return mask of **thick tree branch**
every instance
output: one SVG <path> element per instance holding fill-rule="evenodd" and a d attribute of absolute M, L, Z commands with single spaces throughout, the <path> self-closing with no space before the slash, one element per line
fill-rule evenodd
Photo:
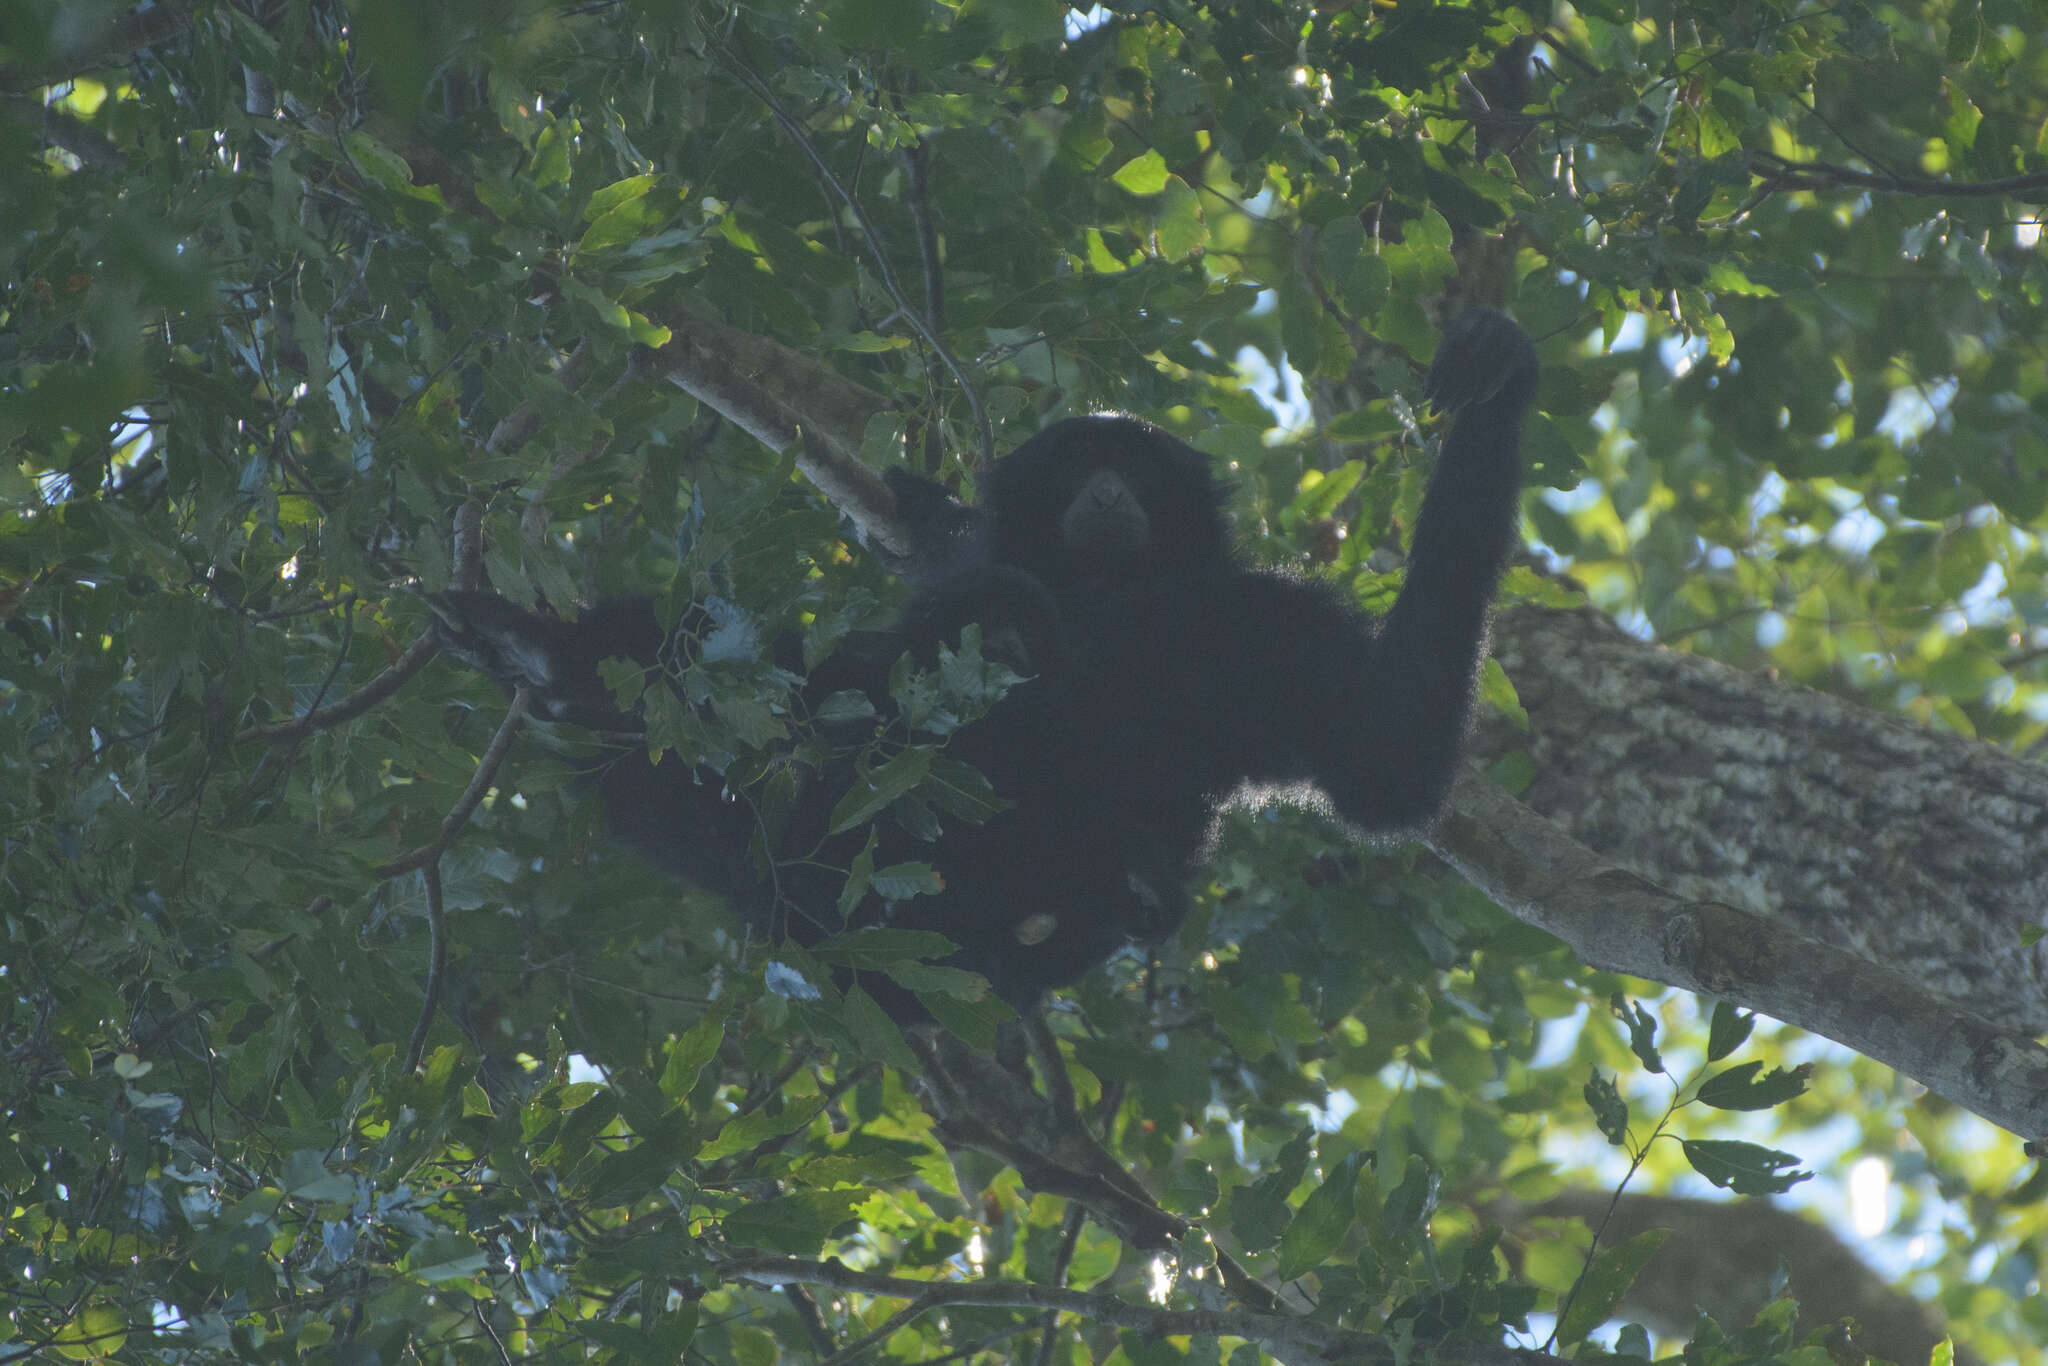
<path fill-rule="evenodd" d="M 942 1142 L 991 1155 L 1015 1168 L 1029 1188 L 1069 1200 L 1126 1242 L 1141 1248 L 1165 1248 L 1199 1232 L 1192 1223 L 1159 1207 L 1148 1191 L 1102 1148 L 1073 1104 L 1073 1090 L 1055 1048 L 1043 1064 L 1053 1098 L 1041 1095 L 995 1060 L 943 1032 L 917 1028 L 905 1034 L 924 1067 L 924 1082 Z M 1281 1305 L 1276 1295 L 1220 1247 L 1215 1247 L 1216 1265 L 1226 1291 L 1259 1311 L 1276 1313 Z"/>
<path fill-rule="evenodd" d="M 2017 1031 L 1968 1013 L 1902 974 L 1798 933 L 1783 922 L 1711 901 L 1689 901 L 1670 894 L 1581 844 L 1469 769 L 1454 791 L 1452 809 L 1428 841 L 1430 847 L 1503 908 L 1560 938 L 1586 963 L 1719 997 L 1832 1038 L 1917 1080 L 1939 1095 L 2031 1141 L 2048 1137 L 2048 1050 Z"/>
<path fill-rule="evenodd" d="M 650 309 L 648 315 L 671 331 L 671 339 L 653 353 L 653 369 L 775 451 L 797 449 L 797 466 L 867 539 L 902 557 L 913 553 L 907 537 L 894 524 L 896 500 L 884 482 L 858 458 L 861 432 L 884 409 L 879 399 L 816 362 L 770 340 L 697 317 L 678 306 Z"/>
<path fill-rule="evenodd" d="M 1160 1208 L 1149 1195 L 1099 1144 L 1073 1112 L 1062 1112 L 991 1058 L 946 1034 L 920 1030 L 905 1036 L 919 1055 L 941 1139 L 950 1146 L 962 1146 L 994 1156 L 1017 1169 L 1028 1187 L 1079 1203 L 1122 1240 L 1140 1248 L 1164 1248 L 1192 1231 L 1192 1225 Z M 1248 1293 L 1264 1294 L 1262 1286 Z"/>
<path fill-rule="evenodd" d="M 1966 1005 L 1996 1000 L 2000 1021 L 2029 1034 L 2048 1033 L 2048 948 L 2025 943 L 2048 903 L 2048 767 L 1978 741 L 1630 636 L 1598 613 L 1518 606 L 1497 615 L 1493 651 L 1515 683 L 1529 726 L 1517 730 L 1496 717 L 1483 721 L 1474 745 L 1484 763 L 1521 750 L 1535 770 L 1520 802 L 1555 820 L 1575 839 L 1681 898 L 1729 903 L 1896 970 L 1938 995 Z"/>
<path fill-rule="evenodd" d="M 392 663 L 361 688 L 336 703 L 287 721 L 249 727 L 235 734 L 236 743 L 255 741 L 275 742 L 292 740 L 302 734 L 343 724 L 367 713 L 384 700 L 393 695 L 438 653 L 438 643 L 430 636 L 422 636 Z"/>

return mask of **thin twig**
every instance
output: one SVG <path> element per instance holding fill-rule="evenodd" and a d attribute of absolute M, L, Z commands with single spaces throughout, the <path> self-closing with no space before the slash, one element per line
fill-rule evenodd
<path fill-rule="evenodd" d="M 404 1070 L 409 1075 L 419 1064 L 430 1025 L 436 1013 L 445 970 L 447 955 L 443 893 L 438 864 L 436 859 L 428 861 L 422 870 L 428 898 L 428 920 L 430 936 L 429 968 L 420 1011 L 410 1038 Z"/>
<path fill-rule="evenodd" d="M 438 642 L 430 635 L 423 635 L 393 663 L 357 692 L 330 706 L 288 721 L 246 728 L 235 736 L 236 743 L 254 741 L 273 742 L 294 740 L 303 733 L 342 724 L 364 714 L 398 690 L 438 653 Z"/>
<path fill-rule="evenodd" d="M 496 775 L 529 708 L 531 694 L 528 687 L 521 685 L 517 689 L 504 719 L 478 764 L 463 795 L 442 821 L 439 834 L 436 840 L 376 869 L 376 875 L 383 880 L 432 865 L 466 824 L 476 807 L 495 781 Z"/>
<path fill-rule="evenodd" d="M 1936 197 L 1990 197 L 2023 195 L 2036 191 L 2048 191 L 2048 173 L 2036 173 L 1986 181 L 1971 182 L 1868 172 L 1823 162 L 1794 162 L 1772 153 L 1757 151 L 1750 154 L 1764 178 L 1795 188 L 1862 188 Z"/>
<path fill-rule="evenodd" d="M 1058 1310 L 1153 1339 L 1184 1336 L 1242 1338 L 1282 1361 L 1390 1364 L 1408 1357 L 1384 1336 L 1353 1331 L 1307 1318 L 1237 1310 L 1177 1309 L 1014 1280 L 928 1281 L 852 1270 L 836 1259 L 814 1262 L 768 1254 L 746 1254 L 716 1264 L 722 1279 L 772 1286 L 810 1284 L 911 1302 L 926 1311 L 943 1305 L 971 1305 L 1029 1311 Z M 1430 1344 L 1433 1360 L 1448 1366 L 1562 1366 L 1563 1358 L 1500 1344 L 1443 1339 Z"/>
<path fill-rule="evenodd" d="M 1050 1285 L 1063 1289 L 1080 1233 L 1086 1221 L 1086 1210 L 1075 1204 L 1067 1211 L 1062 1237 L 1048 1281 Z M 1044 1329 L 1035 1358 L 1035 1366 L 1051 1366 L 1053 1352 L 1058 1339 L 1058 1328 L 1061 1310 L 1049 1309 L 1046 1313 Z"/>
<path fill-rule="evenodd" d="M 880 232 L 857 197 L 838 179 L 801 126 L 784 107 L 769 85 L 729 49 L 720 49 L 727 65 L 764 104 L 816 173 L 855 217 L 882 285 L 903 318 L 936 353 L 953 376 L 969 406 L 978 436 L 980 466 L 986 469 L 994 460 L 993 428 L 977 389 L 964 367 L 905 294 L 891 267 Z"/>

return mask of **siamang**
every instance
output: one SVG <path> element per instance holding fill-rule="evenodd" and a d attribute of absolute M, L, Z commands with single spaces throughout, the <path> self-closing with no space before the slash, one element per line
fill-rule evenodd
<path fill-rule="evenodd" d="M 1504 313 L 1475 308 L 1448 327 L 1424 388 L 1436 408 L 1455 414 L 1415 527 L 1403 590 L 1383 618 L 1359 613 L 1327 584 L 1245 567 L 1231 555 L 1219 491 L 1203 455 L 1158 428 L 1124 415 L 1063 419 L 997 461 L 972 508 L 921 477 L 892 471 L 900 518 L 920 552 L 890 566 L 914 585 L 909 605 L 892 630 L 850 636 L 791 697 L 792 712 L 846 715 L 830 701 L 863 694 L 873 702 L 782 758 L 783 818 L 767 821 L 750 795 L 769 779 L 721 772 L 689 753 L 651 762 L 643 746 L 609 749 L 597 779 L 607 830 L 671 874 L 731 897 L 759 932 L 808 944 L 840 930 L 879 925 L 940 932 L 958 948 L 943 964 L 983 974 L 999 996 L 1019 1006 L 1078 978 L 1124 945 L 1172 932 L 1188 910 L 1184 882 L 1210 836 L 1218 806 L 1246 788 L 1314 787 L 1343 822 L 1368 835 L 1416 831 L 1441 808 L 1458 762 L 1484 646 L 1488 605 L 1516 529 L 1520 429 L 1538 371 L 1530 340 Z M 866 829 L 831 832 L 831 811 L 866 772 L 854 759 L 878 732 L 905 721 L 890 689 L 903 655 L 930 667 L 971 622 L 985 651 L 1020 677 L 983 717 L 946 737 L 946 754 L 975 767 L 1010 804 L 980 823 L 893 808 L 874 824 L 873 867 L 921 861 L 938 874 L 937 890 L 891 903 L 872 892 L 842 917 L 845 872 L 870 838 Z M 599 660 L 625 656 L 654 675 L 711 625 L 701 605 L 665 629 L 648 598 L 608 598 L 567 622 L 479 593 L 445 592 L 432 600 L 444 647 L 505 686 L 528 685 L 537 714 L 615 733 L 638 725 L 598 675 Z M 899 1022 L 924 1018 L 915 966 L 860 981 Z"/>

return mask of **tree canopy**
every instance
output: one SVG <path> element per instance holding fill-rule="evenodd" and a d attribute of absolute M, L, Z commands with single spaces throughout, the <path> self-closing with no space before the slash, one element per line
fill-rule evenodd
<path fill-rule="evenodd" d="M 2048 840 L 2048 356 L 2048 13 L 2025 0 L 1475 3 L 1315 0 L 1068 6 L 1044 0 L 759 0 L 755 5 L 15 0 L 0 23 L 0 1348 L 0 1359 L 1095 1363 L 1576 1360 L 2048 1362 L 2046 1106 Z M 1526 448 L 1525 551 L 1509 575 L 1475 769 L 1429 842 L 1363 849 L 1311 808 L 1244 804 L 1225 817 L 1182 933 L 1119 958 L 1025 1022 L 971 991 L 950 998 L 951 1034 L 900 1030 L 863 1001 L 791 989 L 846 962 L 912 974 L 920 945 L 754 943 L 730 909 L 608 849 L 577 792 L 578 733 L 536 722 L 436 652 L 424 593 L 475 584 L 563 610 L 624 589 L 719 605 L 720 643 L 686 670 L 689 707 L 650 697 L 650 733 L 744 783 L 797 734 L 775 640 L 800 637 L 807 666 L 899 603 L 884 469 L 905 464 L 972 495 L 991 458 L 1057 417 L 1114 407 L 1151 418 L 1214 458 L 1243 554 L 1390 602 L 1435 440 L 1419 382 L 1444 321 L 1474 302 L 1508 308 L 1538 341 L 1545 369 Z M 905 747 L 843 809 L 861 823 L 933 808 L 932 747 Z M 922 872 L 854 866 L 851 880 L 912 897 Z"/>

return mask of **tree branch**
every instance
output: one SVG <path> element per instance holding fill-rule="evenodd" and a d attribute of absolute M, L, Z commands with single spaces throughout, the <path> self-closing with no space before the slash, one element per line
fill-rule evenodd
<path fill-rule="evenodd" d="M 1063 1107 L 1037 1092 L 995 1060 L 946 1033 L 914 1028 L 905 1034 L 923 1066 L 926 1089 L 941 1142 L 991 1155 L 1016 1169 L 1028 1188 L 1069 1200 L 1126 1242 L 1145 1249 L 1170 1246 L 1200 1232 L 1192 1223 L 1159 1207 L 1141 1183 L 1104 1150 L 1072 1104 Z M 1277 1295 L 1222 1248 L 1211 1243 L 1225 1291 L 1260 1311 L 1275 1312 L 1281 1307 Z M 1072 1100 L 1073 1091 L 1055 1047 L 1046 1066 L 1049 1089 Z"/>
<path fill-rule="evenodd" d="M 1114 1297 L 1021 1282 L 983 1280 L 968 1282 L 923 1281 L 852 1270 L 836 1259 L 814 1262 L 766 1254 L 742 1254 L 717 1263 L 721 1278 L 768 1286 L 810 1284 L 911 1302 L 922 1309 L 959 1305 L 1066 1312 L 1152 1339 L 1177 1336 L 1226 1337 L 1247 1340 L 1282 1362 L 1348 1362 L 1387 1366 L 1409 1357 L 1383 1336 L 1352 1331 L 1308 1319 L 1236 1310 L 1174 1309 L 1125 1301 Z M 1563 1358 L 1504 1345 L 1447 1340 L 1434 1344 L 1430 1360 L 1452 1366 L 1562 1366 Z"/>
<path fill-rule="evenodd" d="M 652 353 L 655 370 L 773 450 L 797 449 L 797 466 L 871 543 L 878 542 L 894 555 L 907 556 L 915 549 L 895 523 L 895 498 L 881 478 L 858 459 L 860 434 L 884 406 L 874 395 L 806 357 L 773 341 L 699 318 L 678 306 L 649 309 L 649 316 L 670 330 L 671 339 Z"/>
<path fill-rule="evenodd" d="M 2035 173 L 1988 181 L 1972 182 L 1868 172 L 1829 163 L 1815 162 L 1794 162 L 1772 153 L 1757 151 L 1750 154 L 1762 177 L 1786 188 L 1804 189 L 1827 188 L 1860 188 L 1936 197 L 1980 197 L 2023 196 L 2036 191 L 2048 191 L 2048 173 Z"/>
<path fill-rule="evenodd" d="M 1562 939 L 1584 963 L 1715 996 L 1827 1036 L 1908 1075 L 1949 1100 L 2031 1141 L 2048 1136 L 2048 1050 L 2023 1034 L 1974 1015 L 1924 989 L 1914 979 L 1798 933 L 1784 922 L 1715 902 L 1681 900 L 1588 848 L 1469 768 L 1454 790 L 1451 810 L 1426 843 L 1504 909 Z"/>
<path fill-rule="evenodd" d="M 310 710 L 305 715 L 281 722 L 249 727 L 237 733 L 235 743 L 255 741 L 290 742 L 307 733 L 343 724 L 365 714 L 406 684 L 439 650 L 438 640 L 429 632 L 414 641 L 400 657 L 356 692 L 327 707 Z M 451 580 L 457 588 L 475 589 L 480 577 L 483 504 L 473 497 L 459 508 L 453 520 Z"/>
<path fill-rule="evenodd" d="M 389 879 L 434 863 L 464 826 L 492 784 L 530 705 L 530 691 L 523 685 L 517 689 L 497 732 L 481 757 L 465 791 L 443 819 L 436 840 L 376 869 L 378 878 Z"/>
<path fill-rule="evenodd" d="M 395 661 L 356 692 L 331 705 L 287 721 L 249 727 L 235 734 L 235 742 L 263 741 L 267 742 L 290 741 L 305 733 L 342 724 L 367 713 L 409 681 L 438 651 L 438 644 L 429 634 L 417 640 Z"/>

